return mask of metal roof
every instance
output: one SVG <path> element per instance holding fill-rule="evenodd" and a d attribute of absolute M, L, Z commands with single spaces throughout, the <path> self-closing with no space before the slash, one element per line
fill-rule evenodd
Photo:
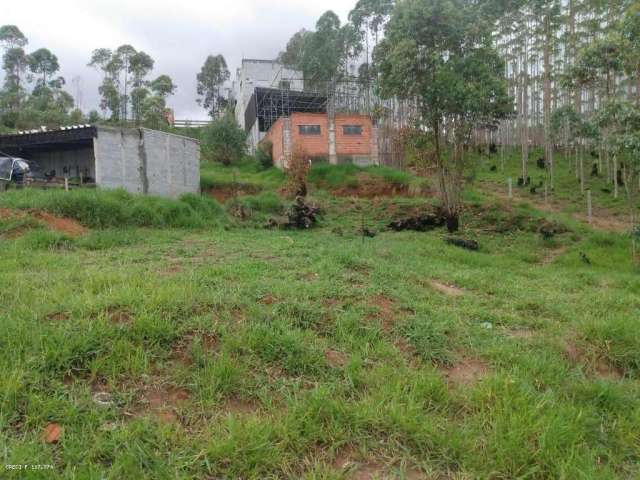
<path fill-rule="evenodd" d="M 49 130 L 44 127 L 37 130 L 20 131 L 14 134 L 0 135 L 0 150 L 7 150 L 49 145 L 58 144 L 66 144 L 85 143 L 97 136 L 97 127 L 89 125 L 72 125 L 53 130 Z"/>

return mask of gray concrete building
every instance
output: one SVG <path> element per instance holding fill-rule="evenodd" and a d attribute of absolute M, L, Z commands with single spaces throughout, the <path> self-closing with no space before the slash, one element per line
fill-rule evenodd
<path fill-rule="evenodd" d="M 33 162 L 44 181 L 63 178 L 82 179 L 83 184 L 93 184 L 97 187 L 111 189 L 122 188 L 132 193 L 147 194 L 176 198 L 185 193 L 197 193 L 200 189 L 199 141 L 190 138 L 143 128 L 125 128 L 83 125 L 48 131 L 38 130 L 0 136 L 0 152 Z"/>

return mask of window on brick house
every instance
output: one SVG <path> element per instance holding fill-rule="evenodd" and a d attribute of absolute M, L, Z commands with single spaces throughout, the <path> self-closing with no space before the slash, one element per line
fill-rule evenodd
<path fill-rule="evenodd" d="M 281 80 L 279 83 L 279 88 L 283 90 L 291 90 L 291 85 L 290 81 L 286 80 Z"/>
<path fill-rule="evenodd" d="M 321 135 L 321 129 L 320 125 L 299 125 L 299 134 L 302 135 Z"/>
<path fill-rule="evenodd" d="M 363 127 L 360 125 L 347 125 L 343 126 L 343 134 L 346 135 L 361 136 L 363 132 Z"/>

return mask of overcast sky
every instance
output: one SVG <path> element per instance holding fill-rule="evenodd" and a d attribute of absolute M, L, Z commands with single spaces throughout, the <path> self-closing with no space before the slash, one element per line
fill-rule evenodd
<path fill-rule="evenodd" d="M 76 97 L 78 90 L 72 79 L 79 77 L 82 110 L 88 111 L 97 107 L 100 74 L 86 65 L 93 49 L 101 47 L 115 48 L 126 43 L 146 52 L 156 60 L 153 76 L 169 74 L 178 86 L 177 94 L 169 100 L 169 105 L 174 108 L 178 119 L 205 119 L 207 114 L 196 104 L 196 76 L 208 54 L 224 54 L 233 75 L 242 58 L 272 59 L 283 49 L 291 35 L 302 28 L 311 29 L 320 15 L 329 9 L 334 10 L 344 22 L 356 0 L 133 0 L 21 0 L 3 1 L 0 23 L 17 25 L 29 39 L 28 52 L 45 46 L 57 55 L 70 93 Z"/>

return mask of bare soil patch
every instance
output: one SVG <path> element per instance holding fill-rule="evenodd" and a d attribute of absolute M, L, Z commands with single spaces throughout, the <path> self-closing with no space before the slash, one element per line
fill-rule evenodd
<path fill-rule="evenodd" d="M 49 321 L 56 322 L 60 322 L 68 320 L 71 316 L 66 312 L 54 312 L 46 315 L 46 319 Z"/>
<path fill-rule="evenodd" d="M 345 366 L 348 361 L 348 357 L 345 353 L 334 350 L 325 350 L 325 358 L 329 366 L 333 368 L 341 368 Z"/>
<path fill-rule="evenodd" d="M 207 194 L 215 199 L 222 204 L 226 203 L 229 199 L 242 196 L 253 195 L 258 193 L 262 190 L 257 186 L 245 184 L 238 184 L 237 186 L 231 185 L 217 186 L 206 191 Z"/>
<path fill-rule="evenodd" d="M 378 294 L 371 298 L 369 304 L 372 304 L 377 310 L 379 314 L 371 316 L 374 318 L 380 319 L 383 327 L 386 331 L 390 331 L 393 327 L 396 318 L 395 311 L 395 301 L 382 294 Z"/>
<path fill-rule="evenodd" d="M 428 280 L 428 285 L 435 290 L 446 295 L 454 297 L 459 297 L 464 295 L 464 291 L 458 287 L 454 286 L 455 285 L 447 284 L 443 283 L 436 280 Z"/>
<path fill-rule="evenodd" d="M 245 399 L 241 399 L 234 397 L 227 400 L 222 406 L 222 410 L 228 414 L 241 416 L 244 415 L 250 415 L 255 413 L 260 409 L 257 403 Z"/>
<path fill-rule="evenodd" d="M 356 176 L 357 180 L 357 184 L 343 186 L 333 190 L 333 194 L 340 197 L 348 197 L 369 198 L 384 197 L 407 196 L 418 192 L 411 192 L 408 185 L 389 182 L 382 177 L 373 176 L 365 173 L 360 173 Z"/>
<path fill-rule="evenodd" d="M 130 324 L 133 319 L 133 313 L 129 309 L 116 305 L 107 307 L 105 312 L 110 322 L 114 324 L 123 325 Z"/>
<path fill-rule="evenodd" d="M 546 254 L 542 259 L 540 263 L 544 265 L 552 264 L 558 257 L 567 252 L 567 247 L 560 247 L 549 250 Z"/>
<path fill-rule="evenodd" d="M 357 460 L 358 456 L 357 452 L 351 447 L 345 447 L 338 452 L 332 464 L 333 468 L 346 474 L 345 478 L 352 480 L 382 480 L 387 478 L 385 465 L 374 460 L 365 459 L 361 461 Z"/>
<path fill-rule="evenodd" d="M 261 304 L 269 306 L 274 304 L 277 303 L 277 298 L 270 294 L 267 294 L 260 299 Z"/>
<path fill-rule="evenodd" d="M 145 386 L 139 393 L 136 408 L 132 415 L 136 416 L 153 415 L 156 419 L 162 423 L 170 424 L 179 422 L 178 413 L 178 408 L 182 405 L 190 400 L 191 394 L 187 389 L 171 386 L 158 385 L 154 386 Z"/>
<path fill-rule="evenodd" d="M 489 370 L 487 366 L 482 362 L 476 359 L 466 358 L 460 362 L 442 369 L 443 372 L 448 381 L 454 384 L 470 386 L 474 384 L 486 377 Z"/>
<path fill-rule="evenodd" d="M 191 354 L 193 346 L 196 341 L 198 341 L 206 353 L 215 353 L 219 348 L 220 341 L 216 335 L 210 332 L 204 332 L 192 331 L 181 337 L 172 345 L 171 350 L 170 359 L 186 366 L 193 364 Z"/>
<path fill-rule="evenodd" d="M 612 365 L 603 358 L 590 358 L 581 348 L 571 341 L 567 341 L 564 345 L 563 353 L 566 359 L 571 363 L 575 365 L 581 365 L 585 367 L 590 375 L 599 378 L 613 380 L 621 380 L 624 376 L 624 372 L 616 366 Z"/>
<path fill-rule="evenodd" d="M 29 212 L 37 219 L 43 222 L 51 229 L 63 233 L 72 237 L 78 237 L 87 233 L 88 229 L 75 220 L 56 216 L 44 211 L 33 210 Z"/>

